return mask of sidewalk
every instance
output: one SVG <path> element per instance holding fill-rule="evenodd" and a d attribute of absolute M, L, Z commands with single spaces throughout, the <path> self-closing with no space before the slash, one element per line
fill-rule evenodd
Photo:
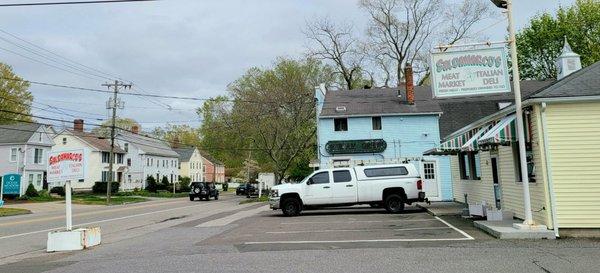
<path fill-rule="evenodd" d="M 448 201 L 449 202 L 432 202 L 429 205 L 424 203 L 420 204 L 417 204 L 417 206 L 426 210 L 430 214 L 434 216 L 445 216 L 458 215 L 462 215 L 463 210 L 465 207 L 465 205 L 460 203 Z"/>

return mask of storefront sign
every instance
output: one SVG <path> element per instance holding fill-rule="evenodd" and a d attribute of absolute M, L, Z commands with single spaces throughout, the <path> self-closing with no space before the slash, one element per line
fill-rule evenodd
<path fill-rule="evenodd" d="M 509 72 L 507 64 L 507 55 L 504 47 L 496 47 L 494 48 L 447 52 L 431 53 L 431 60 L 432 85 L 435 97 L 449 97 L 473 95 L 481 95 L 494 93 L 511 92 Z"/>
<path fill-rule="evenodd" d="M 8 195 L 20 195 L 21 185 L 21 175 L 17 174 L 7 174 L 2 177 L 3 190 L 3 194 Z"/>
<path fill-rule="evenodd" d="M 330 154 L 345 154 L 368 153 L 380 153 L 384 151 L 387 147 L 387 143 L 382 139 L 371 139 L 367 140 L 355 140 L 333 141 L 328 141 L 325 147 L 326 151 Z"/>
<path fill-rule="evenodd" d="M 49 154 L 47 177 L 49 182 L 54 182 L 70 180 L 75 180 L 84 179 L 85 161 L 85 155 L 84 150 L 75 150 L 71 151 L 67 151 L 55 152 Z"/>

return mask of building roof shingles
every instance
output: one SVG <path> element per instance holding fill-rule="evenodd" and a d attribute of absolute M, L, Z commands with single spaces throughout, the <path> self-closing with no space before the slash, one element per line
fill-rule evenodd
<path fill-rule="evenodd" d="M 0 125 L 0 144 L 7 144 L 26 143 L 32 136 L 34 132 L 38 130 L 41 124 L 31 123 L 15 123 L 17 124 Z"/>
<path fill-rule="evenodd" d="M 109 140 L 92 133 L 86 132 L 77 131 L 69 129 L 67 129 L 68 132 L 77 137 L 81 139 L 96 149 L 105 152 L 110 152 L 111 148 L 111 145 Z M 114 152 L 123 154 L 125 152 L 120 146 L 115 143 Z"/>

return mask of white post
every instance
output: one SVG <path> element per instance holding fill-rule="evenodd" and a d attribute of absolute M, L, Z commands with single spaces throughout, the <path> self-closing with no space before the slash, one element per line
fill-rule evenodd
<path fill-rule="evenodd" d="M 67 180 L 65 184 L 65 194 L 66 214 L 66 228 L 67 232 L 72 230 L 72 213 L 71 192 L 71 181 Z"/>
<path fill-rule="evenodd" d="M 513 87 L 515 96 L 516 118 L 516 129 L 518 137 L 519 153 L 523 191 L 525 220 L 523 224 L 529 226 L 535 225 L 532 216 L 529 186 L 528 171 L 527 166 L 526 151 L 524 131 L 524 127 L 520 85 L 520 79 L 518 63 L 515 33 L 512 10 L 512 0 L 507 0 L 508 27 L 512 66 L 513 76 Z"/>
<path fill-rule="evenodd" d="M 262 195 L 262 181 L 259 181 L 259 192 L 258 197 L 260 198 Z"/>
<path fill-rule="evenodd" d="M 4 185 L 3 177 L 0 177 L 0 203 L 2 203 L 3 199 L 3 183 Z"/>

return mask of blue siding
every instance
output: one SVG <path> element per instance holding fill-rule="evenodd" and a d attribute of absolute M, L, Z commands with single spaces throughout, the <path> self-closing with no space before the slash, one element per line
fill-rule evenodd
<path fill-rule="evenodd" d="M 339 158 L 348 158 L 352 160 L 374 160 L 402 158 L 422 157 L 424 151 L 431 149 L 439 145 L 440 141 L 439 126 L 439 115 L 406 115 L 402 116 L 382 116 L 382 130 L 372 130 L 372 117 L 348 117 L 348 131 L 338 132 L 334 130 L 334 118 L 320 118 L 318 121 L 318 130 L 317 134 L 319 150 L 319 156 L 320 162 L 324 165 L 330 163 L 332 157 Z M 384 139 L 387 143 L 387 147 L 385 151 L 379 154 L 329 155 L 325 149 L 325 145 L 328 141 L 337 140 L 358 140 L 360 139 Z M 450 169 L 450 161 L 448 157 L 432 157 L 432 159 L 437 159 L 439 171 L 438 176 L 438 181 L 441 185 L 441 195 L 444 200 L 452 200 L 452 185 Z"/>

